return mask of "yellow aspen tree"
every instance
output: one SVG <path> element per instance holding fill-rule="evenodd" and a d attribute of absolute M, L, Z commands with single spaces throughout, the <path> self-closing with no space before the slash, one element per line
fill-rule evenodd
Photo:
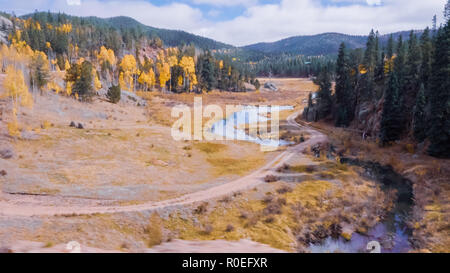
<path fill-rule="evenodd" d="M 70 64 L 68 60 L 66 60 L 65 63 L 64 70 L 67 71 L 71 68 Z"/>
<path fill-rule="evenodd" d="M 124 73 L 122 72 L 120 72 L 119 77 L 119 84 L 121 87 L 121 89 L 125 90 L 126 86 L 124 79 Z"/>
<path fill-rule="evenodd" d="M 163 89 L 168 81 L 170 80 L 171 74 L 170 70 L 170 66 L 168 63 L 164 62 L 165 63 L 158 63 L 159 71 L 159 79 L 160 87 Z"/>
<path fill-rule="evenodd" d="M 148 73 L 149 77 L 149 81 L 148 83 L 151 89 L 153 89 L 153 88 L 156 83 L 156 78 L 154 70 L 151 67 Z"/>
<path fill-rule="evenodd" d="M 73 82 L 67 82 L 66 85 L 66 92 L 67 96 L 71 96 L 72 94 L 72 90 Z"/>
<path fill-rule="evenodd" d="M 17 113 L 20 106 L 31 107 L 33 106 L 33 100 L 31 95 L 25 82 L 23 74 L 21 70 L 15 69 L 12 65 L 7 67 L 6 72 L 6 76 L 3 83 L 3 87 L 5 92 L 4 96 L 11 98 L 13 104 L 12 117 L 12 121 L 7 124 L 8 131 L 10 135 L 16 137 L 20 135 Z"/>
<path fill-rule="evenodd" d="M 195 73 L 195 62 L 193 58 L 188 56 L 183 56 L 180 62 L 180 66 L 183 70 L 185 87 L 189 87 L 189 90 L 192 90 L 193 86 L 197 84 L 197 79 Z"/>
<path fill-rule="evenodd" d="M 145 89 L 147 92 L 148 88 L 149 76 L 145 71 L 141 73 L 138 79 L 138 81 L 140 84 L 145 86 Z"/>
<path fill-rule="evenodd" d="M 92 70 L 92 73 L 94 81 L 94 87 L 95 91 L 97 91 L 101 89 L 102 87 L 101 81 L 99 79 L 97 71 L 94 67 Z"/>
<path fill-rule="evenodd" d="M 122 79 L 123 77 L 123 82 L 124 84 L 123 89 L 130 91 L 134 91 L 135 89 L 134 84 L 136 75 L 138 71 L 137 67 L 137 63 L 135 57 L 132 55 L 125 55 L 122 60 L 120 64 L 120 66 L 123 72 Z"/>
<path fill-rule="evenodd" d="M 15 106 L 19 106 L 33 107 L 33 100 L 31 95 L 29 92 L 28 86 L 26 85 L 22 71 L 14 68 L 13 66 L 8 66 L 6 70 L 6 76 L 3 83 L 3 87 L 6 93 L 5 96 L 12 98 Z"/>

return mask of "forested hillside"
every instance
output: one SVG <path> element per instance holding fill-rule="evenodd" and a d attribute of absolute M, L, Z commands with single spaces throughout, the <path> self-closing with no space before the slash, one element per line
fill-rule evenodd
<path fill-rule="evenodd" d="M 58 22 L 59 23 L 64 22 L 69 23 L 76 27 L 79 26 L 88 26 L 92 27 L 96 30 L 93 34 L 93 38 L 100 38 L 99 42 L 110 42 L 106 46 L 116 49 L 118 49 L 117 38 L 111 33 L 117 31 L 124 37 L 122 37 L 127 46 L 129 41 L 143 37 L 151 39 L 161 39 L 164 44 L 168 46 L 174 46 L 193 45 L 199 49 L 208 50 L 231 48 L 232 46 L 203 37 L 188 33 L 184 31 L 163 29 L 147 26 L 129 17 L 122 16 L 103 19 L 96 17 L 79 17 L 63 14 L 59 14 L 44 12 L 40 12 L 31 14 L 20 17 L 24 19 L 32 18 L 42 24 Z"/>
<path fill-rule="evenodd" d="M 360 131 L 364 137 L 370 137 L 383 145 L 389 145 L 396 141 L 407 138 L 426 145 L 429 154 L 438 157 L 450 157 L 450 37 L 449 10 L 446 10 L 447 23 L 437 30 L 426 29 L 421 35 L 411 31 L 406 42 L 401 35 L 396 39 L 390 35 L 386 46 L 382 46 L 380 37 L 372 31 L 367 40 L 365 50 L 350 50 L 345 43 L 341 43 L 335 71 L 323 69 L 315 81 L 320 87 L 315 100 L 310 96 L 309 104 L 304 113 L 304 118 L 311 121 L 323 119 L 332 120 L 338 127 L 351 127 Z M 332 73 L 336 75 L 336 88 L 333 94 L 331 86 Z"/>
<path fill-rule="evenodd" d="M 337 33 L 325 33 L 323 34 L 304 36 L 297 36 L 288 38 L 272 43 L 261 43 L 245 46 L 244 49 L 265 53 L 276 54 L 287 54 L 311 56 L 330 55 L 334 55 L 338 53 L 339 47 L 342 42 L 346 43 L 347 48 L 351 49 L 364 48 L 368 36 L 363 36 L 349 35 Z M 388 40 L 391 35 L 396 39 L 400 36 L 406 36 L 408 32 L 404 31 L 386 35 L 378 35 L 381 46 L 387 44 Z M 416 31 L 419 36 L 423 31 Z"/>

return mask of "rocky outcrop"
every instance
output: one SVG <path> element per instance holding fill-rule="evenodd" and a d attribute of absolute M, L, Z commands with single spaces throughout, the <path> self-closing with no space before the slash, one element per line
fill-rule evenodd
<path fill-rule="evenodd" d="M 121 91 L 121 101 L 119 102 L 123 103 L 130 104 L 138 106 L 147 106 L 147 101 L 142 98 L 131 92 L 125 91 Z"/>
<path fill-rule="evenodd" d="M 268 82 L 264 84 L 264 88 L 269 90 L 272 91 L 276 91 L 274 92 L 278 91 L 278 87 L 273 83 L 272 82 Z"/>

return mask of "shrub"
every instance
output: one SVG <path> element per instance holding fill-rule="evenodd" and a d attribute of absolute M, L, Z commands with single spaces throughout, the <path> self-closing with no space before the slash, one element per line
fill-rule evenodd
<path fill-rule="evenodd" d="M 119 102 L 121 98 L 121 89 L 120 85 L 114 86 L 113 84 L 108 90 L 107 95 L 106 95 L 110 103 L 111 103 L 115 104 Z"/>
<path fill-rule="evenodd" d="M 209 224 L 204 227 L 203 232 L 205 235 L 209 235 L 211 234 L 213 230 L 213 226 Z"/>
<path fill-rule="evenodd" d="M 194 213 L 199 214 L 203 214 L 207 212 L 208 203 L 206 202 L 205 202 L 201 204 L 195 209 Z"/>
<path fill-rule="evenodd" d="M 225 231 L 227 232 L 231 232 L 234 231 L 234 226 L 230 224 L 228 224 Z"/>
<path fill-rule="evenodd" d="M 277 193 L 282 194 L 289 193 L 287 192 L 291 192 L 294 190 L 291 187 L 287 186 L 283 186 L 277 189 Z"/>
<path fill-rule="evenodd" d="M 277 172 L 281 173 L 289 171 L 290 167 L 288 164 L 284 164 L 278 168 L 277 171 Z"/>
<path fill-rule="evenodd" d="M 273 175 L 267 175 L 264 179 L 264 180 L 266 183 L 270 183 L 278 181 L 278 177 L 277 177 Z"/>

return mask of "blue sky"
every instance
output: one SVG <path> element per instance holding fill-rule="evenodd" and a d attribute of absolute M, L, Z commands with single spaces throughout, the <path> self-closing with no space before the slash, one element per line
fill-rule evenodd
<path fill-rule="evenodd" d="M 443 8 L 447 0 L 129 0 L 125 1 L 113 0 L 0 0 L 0 10 L 14 12 L 19 15 L 31 12 L 36 9 L 42 11 L 59 11 L 74 15 L 108 17 L 122 15 L 132 17 L 145 24 L 158 27 L 183 30 L 235 45 L 243 45 L 259 42 L 268 42 L 296 35 L 306 35 L 327 32 L 340 32 L 350 34 L 366 34 L 373 28 L 377 29 L 382 33 L 423 28 L 430 25 L 431 19 L 436 13 L 441 19 Z"/>

